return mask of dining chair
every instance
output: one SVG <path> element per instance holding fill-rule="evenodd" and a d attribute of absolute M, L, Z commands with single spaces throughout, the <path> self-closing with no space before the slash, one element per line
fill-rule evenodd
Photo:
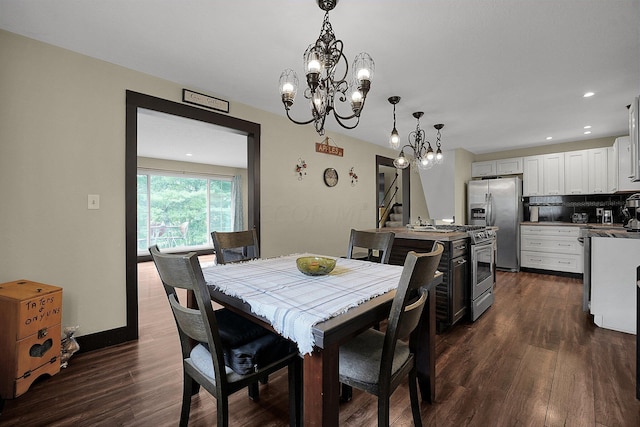
<path fill-rule="evenodd" d="M 223 264 L 244 261 L 251 259 L 256 259 L 260 257 L 256 229 L 242 231 L 226 232 L 212 231 L 211 236 L 213 241 L 217 264 Z"/>
<path fill-rule="evenodd" d="M 224 353 L 230 350 L 225 348 L 218 329 L 216 316 L 205 280 L 196 253 L 184 255 L 164 254 L 155 246 L 149 249 L 161 279 L 178 328 L 182 351 L 183 377 L 183 392 L 180 425 L 185 427 L 188 423 L 193 390 L 201 386 L 217 399 L 217 426 L 228 427 L 229 419 L 228 397 L 233 393 L 256 382 L 263 376 L 273 373 L 287 366 L 288 374 L 290 425 L 300 425 L 301 415 L 301 359 L 295 346 L 291 346 L 284 351 L 263 353 L 263 360 L 246 374 L 241 375 L 225 365 Z M 198 308 L 194 309 L 181 304 L 175 289 L 183 289 L 194 292 Z"/>
<path fill-rule="evenodd" d="M 347 253 L 347 259 L 359 259 L 387 264 L 389 261 L 393 244 L 395 233 L 391 232 L 374 232 L 362 231 L 351 229 Z M 354 252 L 359 249 L 366 249 L 366 254 Z M 375 255 L 374 251 L 378 251 L 378 255 Z"/>
<path fill-rule="evenodd" d="M 395 236 L 394 232 L 374 232 L 362 231 L 351 229 L 346 258 L 370 261 L 384 264 L 388 264 Z M 341 384 L 340 401 L 347 402 L 352 399 L 352 388 L 345 384 Z M 367 254 L 354 252 L 361 249 L 365 249 Z M 381 325 L 377 324 L 374 329 L 379 329 Z M 373 251 L 378 251 L 377 256 Z"/>
<path fill-rule="evenodd" d="M 214 246 L 216 264 L 221 265 L 249 260 L 259 258 L 260 255 L 256 229 L 242 231 L 226 232 L 213 231 L 211 235 Z M 219 326 L 222 331 L 231 331 L 238 328 L 237 322 L 232 320 L 239 315 L 230 312 L 225 308 L 218 310 L 219 314 Z M 259 390 L 257 382 L 249 386 L 249 395 L 251 399 L 257 401 L 259 398 Z M 268 381 L 268 376 L 264 376 L 260 381 L 265 385 Z M 258 325 L 254 324 L 252 330 L 254 334 L 258 332 L 255 328 L 262 328 Z M 265 335 L 267 330 L 263 328 Z"/>
<path fill-rule="evenodd" d="M 419 322 L 429 293 L 421 287 L 429 284 L 433 278 L 440 260 L 444 247 L 441 243 L 437 243 L 431 252 L 422 254 L 412 251 L 407 254 L 388 320 L 386 333 L 371 328 L 353 338 L 339 347 L 339 373 L 340 382 L 362 390 L 378 397 L 378 426 L 389 426 L 389 406 L 390 396 L 406 375 L 409 379 L 409 389 L 412 412 L 415 426 L 422 426 L 417 390 L 417 369 L 413 352 L 415 343 L 411 336 Z M 410 337 L 408 342 L 402 341 Z"/>

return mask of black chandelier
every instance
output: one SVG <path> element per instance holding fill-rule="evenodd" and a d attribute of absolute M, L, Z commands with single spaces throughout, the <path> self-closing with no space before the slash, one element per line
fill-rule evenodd
<path fill-rule="evenodd" d="M 312 118 L 306 121 L 298 121 L 292 118 L 290 113 L 298 88 L 298 77 L 293 70 L 287 69 L 282 72 L 279 81 L 279 86 L 282 100 L 288 118 L 296 124 L 305 125 L 313 122 L 318 135 L 324 135 L 324 125 L 326 117 L 332 112 L 336 120 L 343 128 L 352 129 L 358 125 L 361 112 L 363 108 L 368 94 L 375 69 L 375 63 L 368 53 L 363 52 L 356 56 L 352 64 L 352 73 L 351 82 L 347 82 L 348 74 L 348 63 L 343 51 L 343 42 L 335 38 L 329 18 L 329 11 L 334 9 L 339 0 L 317 0 L 319 7 L 326 12 L 319 38 L 307 48 L 303 56 L 303 62 L 306 75 L 307 86 L 304 90 L 304 97 L 310 101 L 310 107 Z M 334 103 L 336 99 L 343 103 L 349 100 L 352 112 L 345 115 L 338 114 Z"/>
<path fill-rule="evenodd" d="M 434 152 L 430 142 L 426 140 L 425 131 L 420 128 L 420 118 L 425 114 L 422 112 L 414 112 L 413 117 L 417 119 L 416 129 L 409 134 L 408 138 L 409 144 L 403 146 L 398 157 L 393 162 L 395 167 L 399 169 L 405 169 L 411 165 L 416 170 L 426 170 L 432 168 L 435 164 L 443 164 L 444 158 L 441 148 L 441 130 L 445 124 L 435 124 L 434 127 L 437 131 L 436 138 L 436 151 Z M 396 150 L 399 146 L 399 137 L 396 125 L 395 106 L 400 101 L 400 97 L 394 96 L 387 99 L 394 107 L 394 123 L 390 138 L 390 146 Z M 408 146 L 413 152 L 413 159 L 411 160 L 405 156 L 404 149 Z"/>

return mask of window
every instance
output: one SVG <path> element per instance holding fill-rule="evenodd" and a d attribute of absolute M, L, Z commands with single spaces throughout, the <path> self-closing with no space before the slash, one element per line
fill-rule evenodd
<path fill-rule="evenodd" d="M 211 247 L 210 236 L 211 231 L 233 231 L 236 225 L 241 229 L 242 224 L 235 224 L 236 212 L 234 177 L 229 177 L 174 174 L 168 172 L 138 170 L 137 181 L 137 237 L 139 254 L 147 254 L 149 246 L 157 244 L 161 249 L 181 248 L 180 250 Z"/>

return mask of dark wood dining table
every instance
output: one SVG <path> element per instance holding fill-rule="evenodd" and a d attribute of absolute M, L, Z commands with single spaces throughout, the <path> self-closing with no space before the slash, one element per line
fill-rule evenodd
<path fill-rule="evenodd" d="M 327 426 L 336 427 L 339 423 L 339 346 L 347 340 L 388 317 L 391 305 L 396 291 L 391 290 L 383 294 L 372 298 L 340 314 L 315 324 L 311 327 L 314 340 L 313 351 L 304 355 L 303 370 L 303 417 L 305 426 Z M 417 345 L 415 349 L 419 387 L 423 401 L 431 403 L 435 400 L 435 297 L 430 296 L 418 327 L 414 333 Z M 256 315 L 249 304 L 236 296 L 232 296 L 222 291 L 215 286 L 209 286 L 212 300 L 264 326 L 274 330 L 270 322 L 263 317 Z M 429 290 L 442 281 L 442 273 L 437 272 L 427 289 Z M 349 282 L 349 275 L 344 273 L 344 280 Z M 218 267 L 202 268 L 204 272 Z M 400 277 L 398 273 L 396 283 Z"/>

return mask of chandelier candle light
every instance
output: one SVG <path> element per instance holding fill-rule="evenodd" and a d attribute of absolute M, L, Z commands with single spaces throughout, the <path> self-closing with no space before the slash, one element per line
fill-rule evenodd
<path fill-rule="evenodd" d="M 414 112 L 413 117 L 417 119 L 416 129 L 409 134 L 408 138 L 409 144 L 403 146 L 398 157 L 393 162 L 395 167 L 399 169 L 404 169 L 412 165 L 414 169 L 425 170 L 432 168 L 435 164 L 443 164 L 444 158 L 441 148 L 441 130 L 445 124 L 439 124 L 433 125 L 437 132 L 436 141 L 436 151 L 434 152 L 430 142 L 426 140 L 425 131 L 420 128 L 419 120 L 425 114 L 422 112 Z M 399 135 L 396 126 L 395 106 L 399 101 L 401 97 L 393 96 L 388 99 L 390 103 L 394 106 L 394 124 L 389 141 L 391 147 L 395 149 L 399 148 Z M 413 151 L 413 162 L 406 157 L 404 151 L 407 146 Z"/>
<path fill-rule="evenodd" d="M 351 83 L 347 82 L 349 71 L 346 57 L 343 52 L 343 42 L 335 38 L 329 18 L 329 11 L 333 10 L 339 0 L 317 0 L 318 6 L 325 11 L 325 15 L 319 38 L 307 48 L 303 56 L 303 63 L 306 76 L 307 86 L 304 90 L 304 97 L 310 101 L 310 107 L 312 118 L 306 121 L 298 121 L 292 118 L 290 114 L 298 88 L 299 82 L 297 75 L 292 69 L 287 69 L 282 72 L 279 81 L 281 97 L 288 118 L 296 124 L 305 125 L 313 122 L 318 135 L 324 135 L 324 126 L 326 117 L 332 113 L 336 120 L 343 128 L 352 129 L 357 126 L 368 94 L 375 69 L 374 61 L 367 53 L 363 52 L 356 56 L 352 64 L 352 72 Z M 341 103 L 349 100 L 352 112 L 344 115 L 338 113 L 334 104 L 337 98 Z"/>

